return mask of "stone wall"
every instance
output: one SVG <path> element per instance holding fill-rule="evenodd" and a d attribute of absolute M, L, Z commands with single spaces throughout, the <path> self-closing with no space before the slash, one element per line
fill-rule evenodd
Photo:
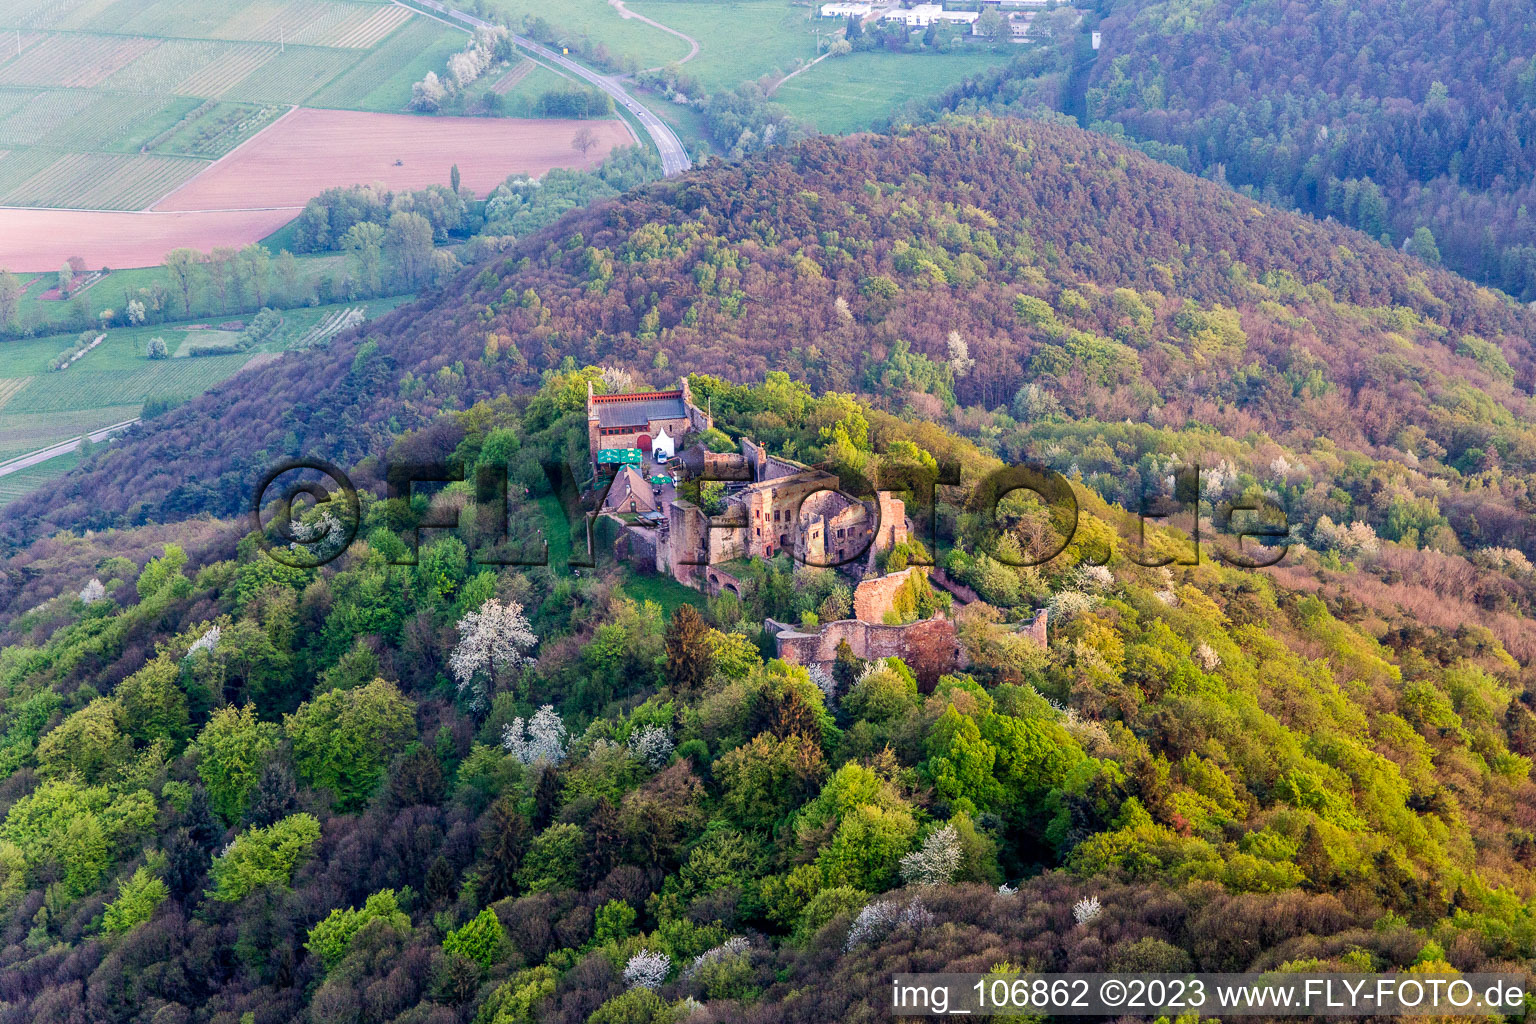
<path fill-rule="evenodd" d="M 647 575 L 654 575 L 659 571 L 656 529 L 631 526 L 627 526 L 621 530 L 615 543 L 615 553 L 619 560 L 626 562 Z"/>
<path fill-rule="evenodd" d="M 892 609 L 895 596 L 914 571 L 920 571 L 918 567 L 910 567 L 901 571 L 859 583 L 854 591 L 853 600 L 854 618 L 867 623 L 882 624 L 887 611 Z"/>
<path fill-rule="evenodd" d="M 1043 650 L 1048 644 L 1048 627 L 1049 613 L 1047 608 L 1041 608 L 1036 614 L 1030 626 L 1025 631 Z"/>
<path fill-rule="evenodd" d="M 765 621 L 765 627 L 775 638 L 777 656 L 792 664 L 829 669 L 835 660 L 839 642 L 846 641 L 855 655 L 866 661 L 897 656 L 929 681 L 965 665 L 963 650 L 957 639 L 955 624 L 947 618 L 935 618 L 898 626 L 870 623 L 852 619 L 828 622 L 815 634 L 802 633 L 797 628 L 770 620 Z"/>

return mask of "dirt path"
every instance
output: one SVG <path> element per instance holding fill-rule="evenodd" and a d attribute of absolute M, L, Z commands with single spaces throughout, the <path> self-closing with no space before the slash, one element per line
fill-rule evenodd
<path fill-rule="evenodd" d="M 676 37 L 688 43 L 691 51 L 685 57 L 671 63 L 684 64 L 694 59 L 700 53 L 700 45 L 695 39 L 678 30 L 672 28 L 644 15 L 628 10 L 626 6 L 625 0 L 608 0 L 609 4 L 618 12 L 623 19 L 635 19 Z M 643 70 L 650 71 L 661 70 L 657 67 Z"/>
<path fill-rule="evenodd" d="M 492 86 L 492 91 L 498 95 L 504 95 L 529 76 L 538 65 L 532 59 L 524 58 L 521 62 L 508 71 L 505 75 Z"/>
<path fill-rule="evenodd" d="M 793 71 L 777 81 L 767 92 L 767 97 L 772 97 L 778 90 L 784 84 L 793 78 L 809 70 L 827 58 L 833 56 L 832 52 L 829 50 L 808 63 Z"/>

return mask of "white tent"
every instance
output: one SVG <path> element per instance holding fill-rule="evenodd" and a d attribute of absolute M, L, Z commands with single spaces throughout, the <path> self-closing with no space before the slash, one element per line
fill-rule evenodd
<path fill-rule="evenodd" d="M 668 434 L 664 425 L 653 440 L 652 449 L 653 455 L 664 455 L 669 459 L 675 455 L 675 441 Z"/>

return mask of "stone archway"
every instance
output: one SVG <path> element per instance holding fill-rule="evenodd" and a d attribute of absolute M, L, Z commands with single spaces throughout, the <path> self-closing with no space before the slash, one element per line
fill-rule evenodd
<path fill-rule="evenodd" d="M 648 433 L 640 433 L 637 439 L 637 447 L 641 452 L 646 453 L 651 452 L 653 445 L 653 439 Z"/>

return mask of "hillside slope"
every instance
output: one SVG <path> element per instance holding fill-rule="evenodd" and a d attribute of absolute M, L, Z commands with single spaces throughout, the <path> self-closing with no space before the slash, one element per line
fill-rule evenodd
<path fill-rule="evenodd" d="M 254 479 L 279 455 L 305 453 L 346 461 L 386 450 L 391 433 L 421 425 L 438 411 L 527 386 L 564 359 L 630 365 L 660 382 L 690 370 L 751 379 L 778 368 L 821 388 L 921 390 L 909 367 L 892 376 L 893 352 L 946 361 L 951 330 L 958 331 L 975 363 L 951 388 L 962 405 L 1007 406 L 1026 382 L 1043 383 L 1072 417 L 1197 419 L 1227 433 L 1263 429 L 1277 438 L 1322 435 L 1351 450 L 1399 449 L 1456 476 L 1498 469 L 1477 521 L 1497 534 L 1513 500 L 1505 491 L 1536 467 L 1536 446 L 1528 435 L 1536 315 L 1344 229 L 1277 212 L 1073 128 L 1027 122 L 954 122 L 900 136 L 815 140 L 743 166 L 718 168 L 644 188 L 573 217 L 523 244 L 516 258 L 466 273 L 450 287 L 325 350 L 290 355 L 145 426 L 80 472 L 6 510 L 4 538 L 18 543 L 61 526 L 98 528 L 243 509 Z M 1019 296 L 1041 300 L 1056 314 L 1048 321 Z"/>
<path fill-rule="evenodd" d="M 1126 133 L 1183 169 L 1254 189 L 1261 197 L 1320 216 L 1330 215 L 1399 245 L 1428 227 L 1447 266 L 1527 300 L 1536 299 L 1536 220 L 1531 213 L 1536 150 L 1536 25 L 1528 5 L 1489 0 L 1403 4 L 1374 0 L 1342 4 L 1224 0 L 1109 0 L 1101 29 L 1103 45 L 1087 77 L 1084 116 L 1096 128 Z"/>
<path fill-rule="evenodd" d="M 1528 313 L 1349 233 L 1278 214 L 1070 129 L 1000 121 L 805 147 L 633 194 L 578 216 L 359 336 L 274 365 L 162 419 L 36 504 L 16 537 L 61 524 L 176 521 L 36 540 L 0 566 L 0 1023 L 602 1024 L 884 1020 L 892 973 L 1021 965 L 1042 971 L 1525 970 L 1536 955 L 1536 570 L 1521 549 L 1533 462 Z M 1070 476 L 1080 513 L 1077 538 L 1048 565 L 1010 566 L 1045 530 L 1024 504 L 994 522 L 941 501 L 933 554 L 978 599 L 962 607 L 914 583 L 911 619 L 948 606 L 970 663 L 952 675 L 923 653 L 812 672 L 764 656 L 760 622 L 830 622 L 852 614 L 852 579 L 778 559 L 741 564 L 742 594 L 711 599 L 603 558 L 596 571 L 492 566 L 471 557 L 484 520 L 467 485 L 440 494 L 466 528 L 422 537 L 417 559 L 404 558 L 424 506 L 362 495 L 358 540 L 323 568 L 289 568 L 264 555 L 233 514 L 264 461 L 281 451 L 317 451 L 376 481 L 376 454 L 406 453 L 508 472 L 517 551 L 560 526 L 540 457 L 584 458 L 587 392 L 631 387 L 625 364 L 659 382 L 685 369 L 723 434 L 869 478 L 883 467 L 956 463 L 966 483 L 1029 456 Z M 1199 464 L 1206 553 L 1231 547 L 1219 510 L 1262 499 L 1287 511 L 1293 548 L 1275 569 L 1145 561 L 1188 554 L 1188 516 L 1145 527 L 1130 511 Z M 1049 609 L 1044 647 L 1015 627 Z"/>

